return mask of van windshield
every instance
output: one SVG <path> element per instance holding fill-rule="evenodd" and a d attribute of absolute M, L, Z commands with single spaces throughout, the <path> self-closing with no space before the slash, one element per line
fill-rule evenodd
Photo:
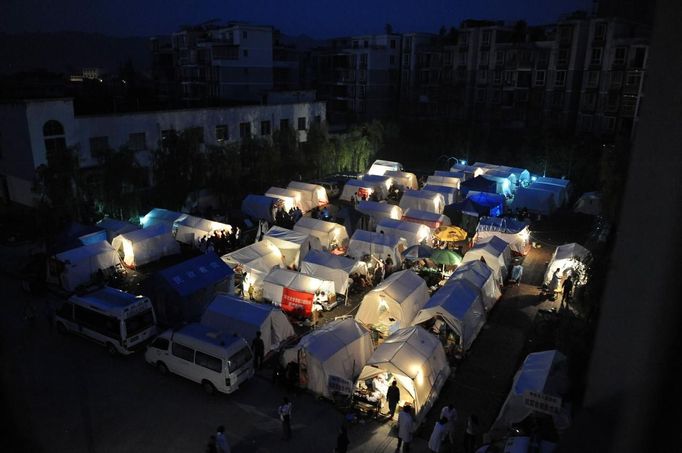
<path fill-rule="evenodd" d="M 242 349 L 233 355 L 228 361 L 228 372 L 233 373 L 252 360 L 252 354 L 248 346 L 247 346 Z"/>
<path fill-rule="evenodd" d="M 150 308 L 131 317 L 125 320 L 126 332 L 127 336 L 130 337 L 135 335 L 153 326 L 154 324 L 154 319 L 151 307 Z"/>

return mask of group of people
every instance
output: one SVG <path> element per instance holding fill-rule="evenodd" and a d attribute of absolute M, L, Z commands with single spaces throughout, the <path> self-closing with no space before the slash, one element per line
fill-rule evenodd
<path fill-rule="evenodd" d="M 568 275 L 561 275 L 559 266 L 554 271 L 550 280 L 547 290 L 550 296 L 550 300 L 554 301 L 556 298 L 556 294 L 561 287 L 562 293 L 560 308 L 568 308 L 568 304 L 571 299 L 573 294 L 574 284 L 573 276 L 569 271 Z"/>
<path fill-rule="evenodd" d="M 328 221 L 332 221 L 332 217 L 327 206 L 325 204 L 325 206 L 321 208 L 317 207 L 313 208 L 310 212 L 312 218 L 317 219 Z"/>
<path fill-rule="evenodd" d="M 210 234 L 206 234 L 197 241 L 196 245 L 199 250 L 203 253 L 213 252 L 221 256 L 234 250 L 242 246 L 242 238 L 240 229 L 237 227 L 231 230 L 217 230 Z"/>
<path fill-rule="evenodd" d="M 284 207 L 280 205 L 275 209 L 274 216 L 274 224 L 283 228 L 292 229 L 295 224 L 303 215 L 301 209 L 297 207 L 292 207 L 287 211 Z"/>

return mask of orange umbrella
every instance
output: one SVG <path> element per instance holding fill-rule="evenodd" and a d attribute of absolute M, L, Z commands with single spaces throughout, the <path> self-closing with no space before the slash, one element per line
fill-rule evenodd
<path fill-rule="evenodd" d="M 467 238 L 467 232 L 461 228 L 456 226 L 442 226 L 437 229 L 435 233 L 435 237 L 439 240 L 446 242 L 458 242 L 463 240 Z"/>

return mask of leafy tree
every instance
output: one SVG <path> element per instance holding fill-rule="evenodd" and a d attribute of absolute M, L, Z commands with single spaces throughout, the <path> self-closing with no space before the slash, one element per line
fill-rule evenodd
<path fill-rule="evenodd" d="M 47 163 L 38 167 L 36 171 L 36 178 L 32 191 L 40 196 L 40 206 L 50 215 L 44 219 L 48 223 L 54 223 L 61 224 L 70 221 L 80 221 L 82 208 L 85 200 L 81 189 L 82 183 L 78 151 L 74 148 L 62 147 L 56 147 L 47 151 Z"/>
<path fill-rule="evenodd" d="M 139 165 L 135 158 L 135 152 L 123 146 L 118 150 L 108 149 L 102 152 L 97 156 L 99 164 L 99 177 L 94 189 L 96 201 L 100 206 L 100 211 L 106 214 L 121 218 L 128 218 L 139 211 L 139 197 L 135 195 L 136 191 L 147 185 L 147 171 Z"/>

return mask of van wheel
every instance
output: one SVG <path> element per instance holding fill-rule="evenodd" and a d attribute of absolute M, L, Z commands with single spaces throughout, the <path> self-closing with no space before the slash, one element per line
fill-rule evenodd
<path fill-rule="evenodd" d="M 64 335 L 68 332 L 66 327 L 63 323 L 59 322 L 56 325 L 56 329 L 58 333 Z"/>
<path fill-rule="evenodd" d="M 162 362 L 157 362 L 157 363 L 156 367 L 160 374 L 164 376 L 168 374 L 168 369 L 166 365 Z"/>
<path fill-rule="evenodd" d="M 118 352 L 114 345 L 111 343 L 106 343 L 106 349 L 110 356 L 114 357 L 118 356 Z"/>
<path fill-rule="evenodd" d="M 216 390 L 214 385 L 209 381 L 208 380 L 204 380 L 201 385 L 204 390 L 208 395 L 212 395 L 215 394 Z"/>

